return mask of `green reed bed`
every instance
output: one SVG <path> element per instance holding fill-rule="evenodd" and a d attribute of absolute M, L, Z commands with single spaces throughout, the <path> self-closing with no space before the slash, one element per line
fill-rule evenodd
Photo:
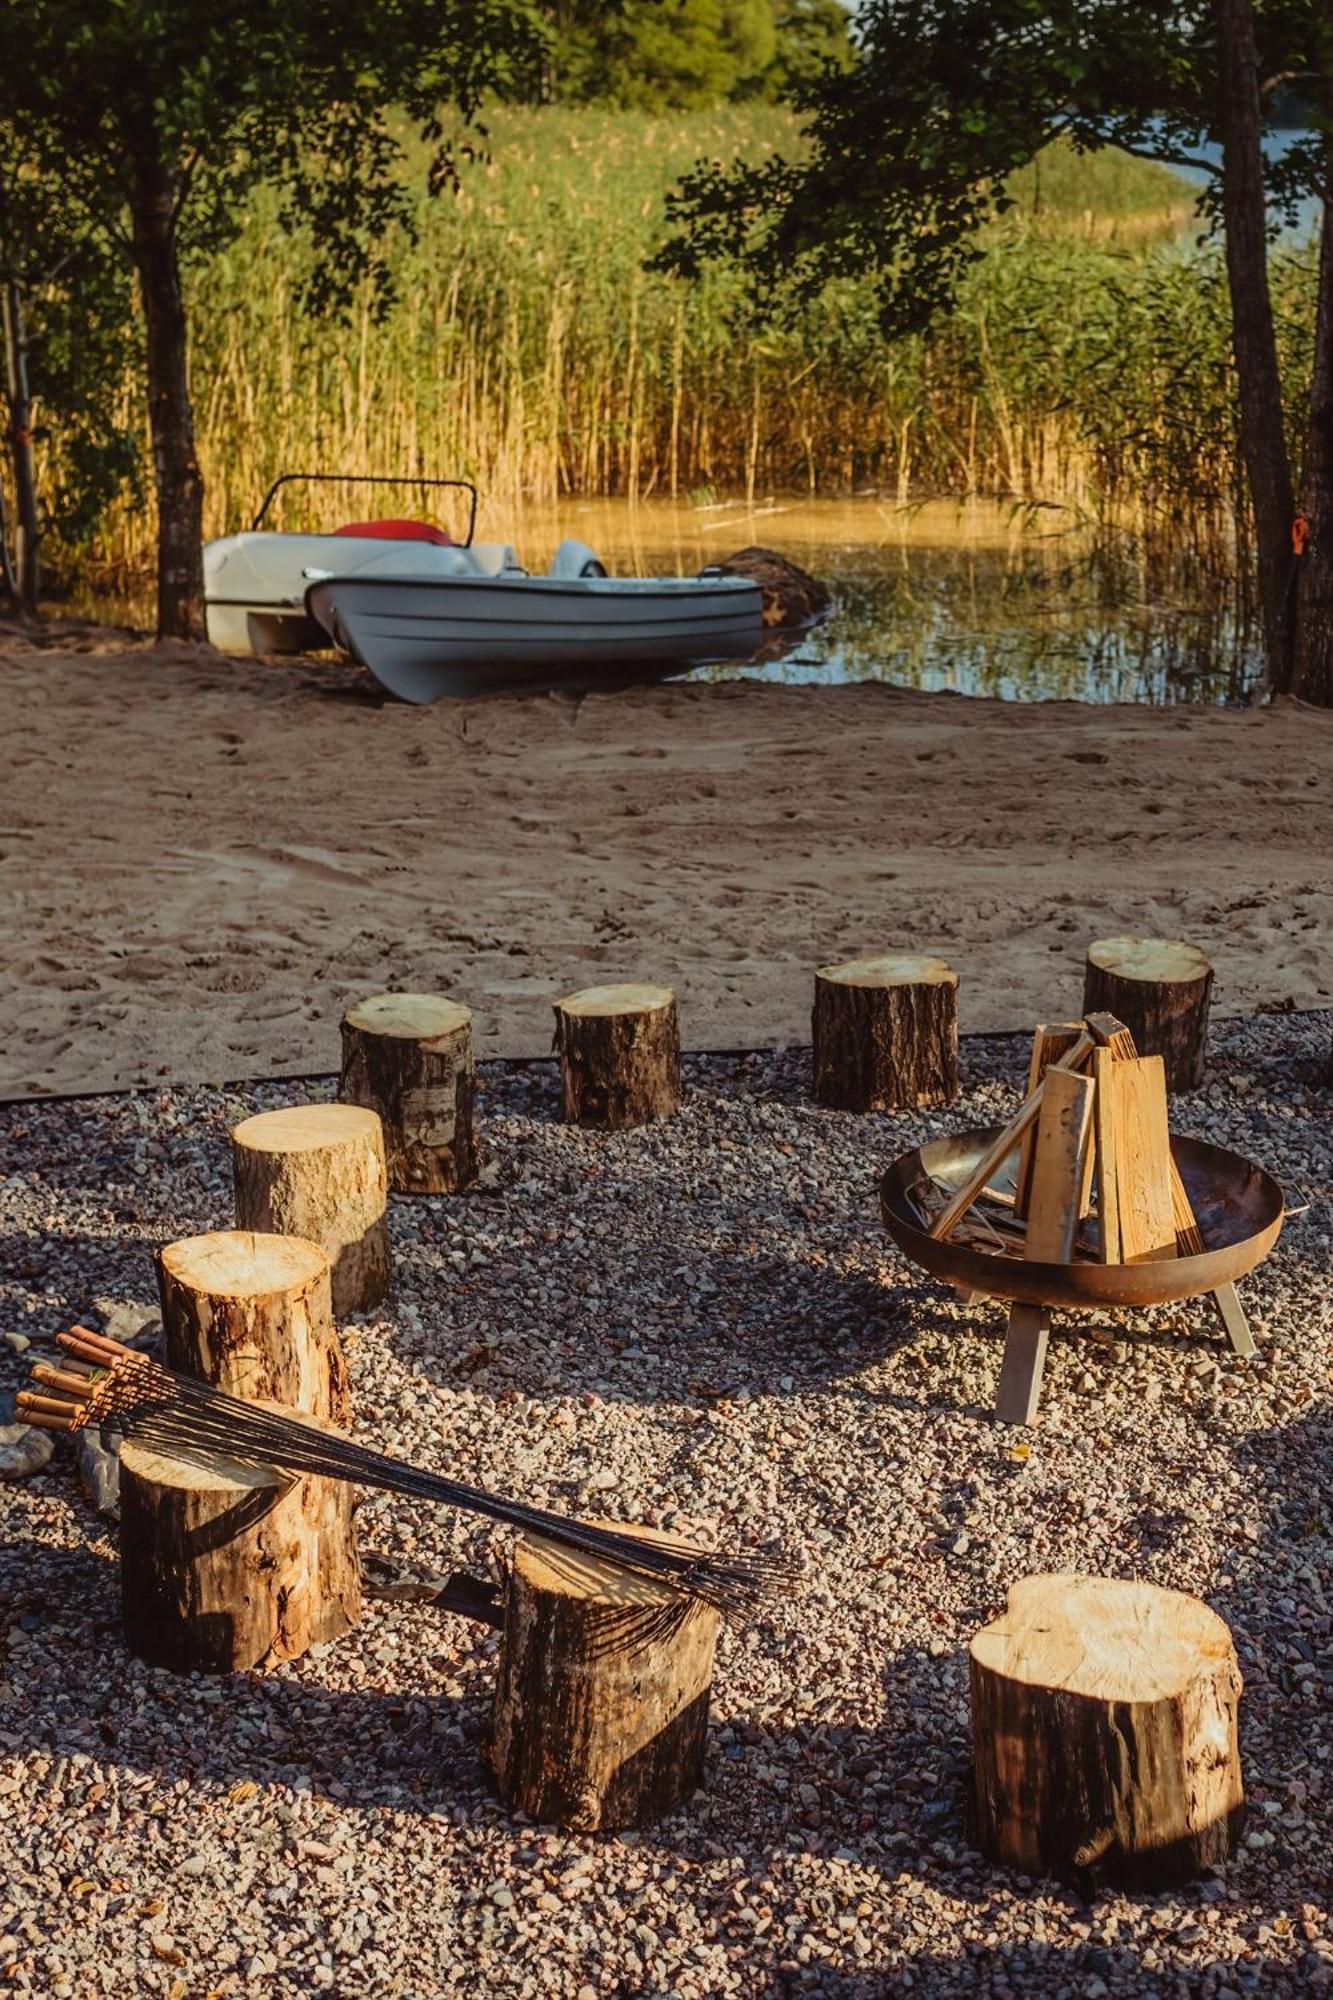
<path fill-rule="evenodd" d="M 243 524 L 270 479 L 285 468 L 469 474 L 482 486 L 492 529 L 523 499 L 549 502 L 564 494 L 655 495 L 790 489 L 833 492 L 873 485 L 893 495 L 988 493 L 1176 527 L 1202 549 L 1244 522 L 1235 437 L 1224 278 L 1216 249 L 1191 240 L 1192 195 L 1175 176 L 1119 154 L 1080 159 L 1057 147 L 1015 182 L 1019 206 L 995 228 L 952 313 L 926 336 L 886 344 L 866 285 L 838 286 L 796 326 L 777 331 L 748 324 L 727 272 L 691 286 L 642 268 L 662 233 L 665 192 L 692 161 L 795 143 L 791 117 L 771 108 L 732 108 L 651 118 L 601 110 L 509 110 L 490 118 L 490 159 L 467 166 L 459 194 L 420 201 L 418 241 L 394 244 L 400 303 L 378 324 L 365 300 L 342 325 L 312 323 L 300 313 L 300 279 L 318 247 L 284 238 L 271 203 L 259 200 L 238 243 L 195 276 L 193 366 L 210 533 Z M 1314 282 L 1312 256 L 1298 249 L 1278 255 L 1274 280 L 1284 341 L 1309 342 Z M 106 524 L 96 555 L 106 567 L 137 572 L 150 562 L 152 518 L 129 504 Z"/>

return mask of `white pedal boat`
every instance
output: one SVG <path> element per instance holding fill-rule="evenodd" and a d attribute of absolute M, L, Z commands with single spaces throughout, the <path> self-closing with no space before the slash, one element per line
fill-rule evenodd
<path fill-rule="evenodd" d="M 699 665 L 751 656 L 763 641 L 761 590 L 748 579 L 706 572 L 695 578 L 612 578 L 582 542 L 562 542 L 546 575 L 528 575 L 509 545 L 472 542 L 477 497 L 472 487 L 468 539 L 459 545 L 425 524 L 380 521 L 329 534 L 280 534 L 262 531 L 262 520 L 278 487 L 301 475 L 286 475 L 271 489 L 251 531 L 215 540 L 204 550 L 208 637 L 229 652 L 302 652 L 332 646 L 361 663 L 393 696 L 411 703 L 665 675 Z M 464 487 L 464 481 L 418 482 Z"/>

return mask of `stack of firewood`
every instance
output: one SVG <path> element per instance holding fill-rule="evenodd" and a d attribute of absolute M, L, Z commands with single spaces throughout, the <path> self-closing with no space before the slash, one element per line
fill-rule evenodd
<path fill-rule="evenodd" d="M 921 1177 L 914 1194 L 928 1234 L 995 1255 L 1058 1263 L 1081 1261 L 1126 1264 L 1202 1254 L 1205 1246 L 1170 1146 L 1163 1058 L 1138 1056 L 1131 1032 L 1110 1013 L 1093 1013 L 1081 1022 L 1037 1027 L 1025 1099 L 1019 1113 L 991 1144 L 960 1187 Z"/>

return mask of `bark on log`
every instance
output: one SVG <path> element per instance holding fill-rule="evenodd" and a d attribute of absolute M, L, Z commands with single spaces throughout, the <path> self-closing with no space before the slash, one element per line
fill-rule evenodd
<path fill-rule="evenodd" d="M 475 1077 L 471 1010 L 443 997 L 392 993 L 370 997 L 349 1010 L 342 1021 L 342 1070 L 339 1095 L 343 1101 L 375 1110 L 382 1122 L 389 1186 L 397 1193 L 455 1193 L 468 1187 L 477 1176 L 478 1154 L 473 1121 Z"/>
<path fill-rule="evenodd" d="M 248 1400 L 269 1400 L 339 1423 L 350 1421 L 351 1406 L 346 1364 L 333 1320 L 329 1258 L 318 1245 L 296 1237 L 237 1230 L 203 1234 L 164 1246 L 156 1257 L 168 1365 Z"/>
<path fill-rule="evenodd" d="M 258 1114 L 232 1129 L 237 1223 L 243 1228 L 305 1238 L 322 1248 L 330 1260 L 333 1310 L 338 1319 L 373 1307 L 388 1290 L 390 1265 L 386 1220 L 386 1169 L 379 1116 L 363 1107 L 320 1103 Z"/>
<path fill-rule="evenodd" d="M 567 1122 L 602 1129 L 626 1129 L 675 1114 L 681 1099 L 679 1024 L 676 1000 L 672 990 L 654 985 L 622 984 L 589 988 L 555 1003 L 556 1043 L 561 1058 L 564 1118 Z"/>
<path fill-rule="evenodd" d="M 1236 1727 L 1241 1680 L 1230 1633 L 1222 1620 L 1196 1598 L 1150 1585 L 1070 1574 L 1030 1577 L 1011 1587 L 1006 1613 L 975 1636 L 971 1649 L 975 1835 L 989 1858 L 1022 1871 L 1152 1893 L 1187 1881 L 1231 1854 L 1245 1814 Z"/>
<path fill-rule="evenodd" d="M 642 1825 L 674 1809 L 691 1796 L 701 1783 L 718 1616 L 709 1606 L 683 1600 L 660 1585 L 625 1574 L 599 1560 L 526 1535 L 516 1544 L 508 1583 L 490 1754 L 501 1796 L 535 1820 L 583 1831 Z"/>
<path fill-rule="evenodd" d="M 957 975 L 943 961 L 930 956 L 879 955 L 821 967 L 816 973 L 812 1021 L 813 1093 L 817 1102 L 830 1108 L 863 1111 L 935 1105 L 953 1101 L 959 1094 Z"/>
<path fill-rule="evenodd" d="M 190 1463 L 128 1441 L 120 1453 L 122 1607 L 125 1635 L 130 1649 L 151 1665 L 221 1673 L 266 1667 L 300 1657 L 312 1644 L 336 1638 L 356 1624 L 361 1612 L 361 1583 L 352 1518 L 353 1489 L 343 1482 L 218 1461 Z"/>
<path fill-rule="evenodd" d="M 1208 1014 L 1214 969 L 1201 950 L 1183 941 L 1122 936 L 1097 941 L 1089 946 L 1085 972 L 1084 1015 L 1104 1010 L 1118 1016 L 1130 1031 L 1138 1054 L 1164 1057 L 1168 1092 L 1186 1091 L 1198 1087 L 1205 1079 Z"/>

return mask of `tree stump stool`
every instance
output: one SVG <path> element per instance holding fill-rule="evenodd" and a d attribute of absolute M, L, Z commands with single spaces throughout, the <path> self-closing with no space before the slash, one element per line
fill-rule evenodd
<path fill-rule="evenodd" d="M 1006 1614 L 980 1631 L 970 1646 L 976 1839 L 989 1858 L 1030 1875 L 1051 1875 L 1152 1893 L 1187 1881 L 1232 1853 L 1245 1814 L 1236 1725 L 1241 1681 L 1230 1631 L 1219 1617 L 1193 1596 L 1144 1584 L 1070 1574 L 1034 1576 L 1011 1586 Z"/>
<path fill-rule="evenodd" d="M 232 1132 L 236 1214 L 239 1227 L 304 1238 L 323 1249 L 330 1260 L 333 1313 L 339 1318 L 374 1307 L 388 1290 L 390 1267 L 386 1218 L 387 1186 L 382 1132 L 378 1115 L 362 1107 L 340 1104 L 310 1104 L 259 1114 L 242 1121 Z"/>
<path fill-rule="evenodd" d="M 567 1122 L 600 1129 L 626 1129 L 673 1115 L 681 1101 L 679 1022 L 675 996 L 671 989 L 649 984 L 614 984 L 586 989 L 555 1003 L 555 1045 L 561 1057 L 564 1117 Z"/>
<path fill-rule="evenodd" d="M 387 993 L 363 1000 L 345 1014 L 341 1026 L 343 1048 L 339 1099 L 377 1112 L 382 1122 L 389 1187 L 396 1193 L 455 1193 L 468 1187 L 477 1175 L 478 1153 L 473 1120 L 475 1080 L 471 1011 L 441 996 Z"/>
<path fill-rule="evenodd" d="M 132 1651 L 152 1665 L 220 1673 L 262 1668 L 300 1657 L 312 1644 L 336 1638 L 356 1624 L 361 1612 L 361 1583 L 352 1518 L 353 1488 L 343 1482 L 214 1460 L 187 1461 L 127 1440 L 120 1455 L 122 1609 L 126 1641 Z"/>
<path fill-rule="evenodd" d="M 936 1105 L 953 1101 L 959 1094 L 957 974 L 939 958 L 913 955 L 877 955 L 826 966 L 816 972 L 812 1022 L 814 1099 L 824 1107 L 860 1112 Z"/>
<path fill-rule="evenodd" d="M 1204 952 L 1184 941 L 1120 936 L 1093 942 L 1087 950 L 1083 1014 L 1108 1012 L 1118 1017 L 1132 1034 L 1139 1056 L 1158 1054 L 1164 1057 L 1168 1092 L 1193 1090 L 1204 1082 L 1208 1018 L 1213 969 Z"/>
<path fill-rule="evenodd" d="M 249 1401 L 270 1400 L 341 1424 L 351 1419 L 351 1404 L 346 1365 L 332 1314 L 329 1258 L 319 1246 L 296 1237 L 236 1230 L 202 1234 L 167 1245 L 156 1254 L 168 1366 Z"/>
<path fill-rule="evenodd" d="M 490 1755 L 501 1795 L 531 1818 L 581 1831 L 641 1825 L 670 1811 L 690 1797 L 701 1783 L 718 1616 L 709 1606 L 682 1599 L 666 1588 L 530 1535 L 516 1542 L 508 1583 Z"/>

